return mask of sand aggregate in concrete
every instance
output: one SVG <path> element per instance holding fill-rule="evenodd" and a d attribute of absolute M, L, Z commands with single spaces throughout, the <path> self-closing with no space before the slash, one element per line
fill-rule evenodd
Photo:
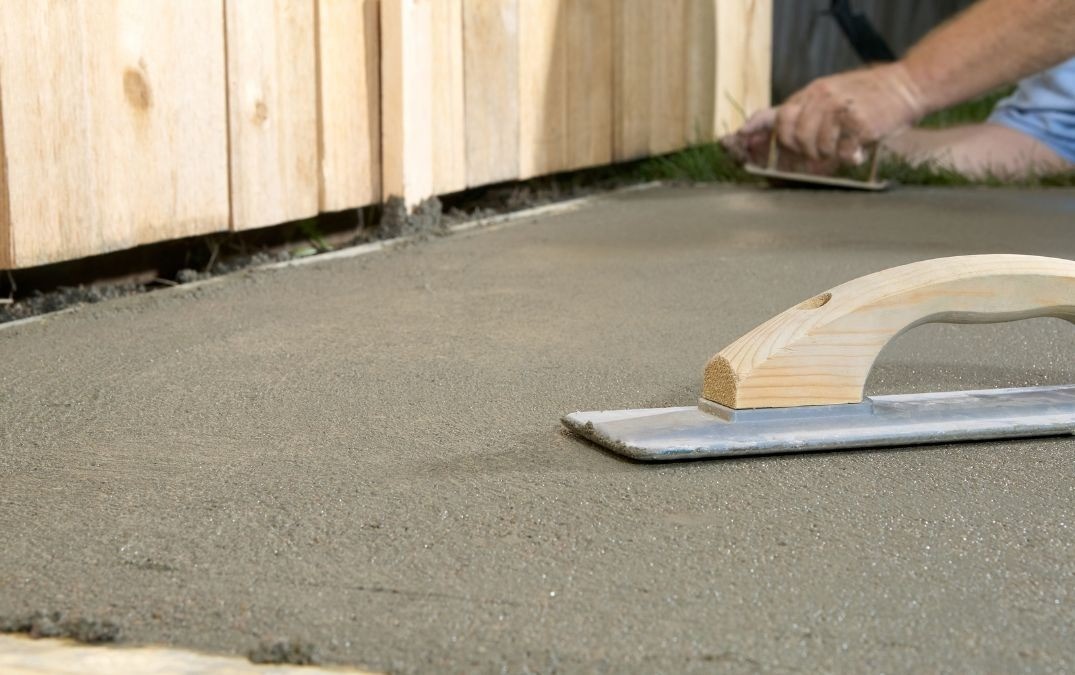
<path fill-rule="evenodd" d="M 312 647 L 323 661 L 395 671 L 983 671 L 1075 669 L 1075 440 L 1060 438 L 653 465 L 624 461 L 562 431 L 558 417 L 576 409 L 690 405 L 698 394 L 704 363 L 715 351 L 774 313 L 852 277 L 913 260 L 966 253 L 1015 252 L 1075 258 L 1075 192 L 913 191 L 868 195 L 677 187 L 625 195 L 586 209 L 491 232 L 441 238 L 371 256 L 242 275 L 219 283 L 115 300 L 0 332 L 0 617 L 18 617 L 42 608 L 114 622 L 126 642 L 160 642 L 239 655 L 282 637 Z M 878 393 L 1074 382 L 1075 329 L 1056 319 L 992 326 L 924 326 L 898 338 L 882 355 L 868 390 Z"/>

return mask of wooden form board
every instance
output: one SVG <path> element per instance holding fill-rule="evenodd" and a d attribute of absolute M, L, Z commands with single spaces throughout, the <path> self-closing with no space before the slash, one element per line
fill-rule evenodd
<path fill-rule="evenodd" d="M 380 99 L 379 8 L 377 0 L 316 0 L 318 93 L 318 145 L 321 168 L 319 206 L 321 211 L 335 211 L 380 201 Z"/>
<path fill-rule="evenodd" d="M 627 160 L 682 148 L 686 142 L 687 42 L 687 0 L 663 0 L 657 3 L 646 0 L 622 0 L 615 4 L 615 53 L 614 96 L 616 115 L 614 146 L 616 160 Z"/>
<path fill-rule="evenodd" d="M 612 162 L 613 104 L 613 7 L 618 0 L 566 0 L 566 21 L 561 22 L 561 29 L 567 34 L 567 136 L 566 165 L 559 168 L 568 170 L 607 164 Z"/>
<path fill-rule="evenodd" d="M 226 229 L 228 214 L 227 140 L 222 0 L 128 0 L 40 3 L 33 0 L 11 0 L 0 3 L 0 127 L 3 171 L 0 204 L 0 267 L 28 267 L 132 247 L 140 244 Z"/>
<path fill-rule="evenodd" d="M 401 197 L 411 206 L 430 196 L 463 189 L 466 185 L 463 66 L 463 0 L 381 0 L 381 58 L 382 166 L 384 197 Z"/>
<path fill-rule="evenodd" d="M 519 38 L 519 178 L 523 179 L 539 175 L 611 162 L 612 116 L 612 0 L 519 0 L 520 33 Z"/>
<path fill-rule="evenodd" d="M 28 0 L 0 2 L 0 268 L 24 267 L 219 230 L 262 227 L 402 196 L 410 206 L 427 197 L 482 185 L 668 152 L 735 129 L 747 113 L 768 104 L 771 0 L 186 0 L 70 0 L 42 5 Z M 41 59 L 42 53 L 63 54 L 65 58 Z"/>
<path fill-rule="evenodd" d="M 15 260 L 11 237 L 12 229 L 12 224 L 9 191 L 9 183 L 7 173 L 7 155 L 4 144 L 3 109 L 2 92 L 0 92 L 0 269 L 12 269 L 15 265 Z"/>
<path fill-rule="evenodd" d="M 642 0 L 619 0 L 615 6 L 614 97 L 616 113 L 614 138 L 615 158 L 620 161 L 673 151 L 695 142 L 709 142 L 738 128 L 749 114 L 769 105 L 772 0 L 663 0 L 659 3 Z"/>
<path fill-rule="evenodd" d="M 519 169 L 519 0 L 463 0 L 465 121 L 467 186 L 475 186 L 517 178 Z"/>
<path fill-rule="evenodd" d="M 399 195 L 411 206 L 429 196 L 500 181 L 611 162 L 612 90 L 612 0 L 381 0 L 383 153 L 384 195 Z"/>
<path fill-rule="evenodd" d="M 261 227 L 316 215 L 319 204 L 319 174 L 314 0 L 225 0 L 228 76 L 231 200 L 231 226 L 236 230 Z"/>
<path fill-rule="evenodd" d="M 687 17 L 687 57 L 686 98 L 685 103 L 687 144 L 711 142 L 716 139 L 716 80 L 717 76 L 716 57 L 716 32 L 717 0 L 688 0 Z"/>
<path fill-rule="evenodd" d="M 517 174 L 520 179 L 563 169 L 567 163 L 567 77 L 568 69 L 566 0 L 518 0 L 518 24 L 523 27 L 518 36 L 518 160 Z"/>
<path fill-rule="evenodd" d="M 754 112 L 770 105 L 773 0 L 716 0 L 716 83 L 715 132 L 718 136 L 734 132 Z"/>

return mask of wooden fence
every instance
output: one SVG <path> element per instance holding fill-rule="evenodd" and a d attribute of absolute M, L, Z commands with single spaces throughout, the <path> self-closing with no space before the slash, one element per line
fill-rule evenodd
<path fill-rule="evenodd" d="M 0 4 L 0 269 L 41 265 L 185 236 L 256 228 L 403 196 L 407 203 L 483 184 L 604 164 L 672 151 L 735 128 L 748 113 L 769 103 L 772 0 L 158 0 L 3 0 Z"/>

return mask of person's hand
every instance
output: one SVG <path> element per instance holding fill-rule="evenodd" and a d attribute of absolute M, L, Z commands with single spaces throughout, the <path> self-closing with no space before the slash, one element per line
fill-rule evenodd
<path fill-rule="evenodd" d="M 737 132 L 721 137 L 720 143 L 733 159 L 740 164 L 753 164 L 764 168 L 768 165 L 771 139 L 779 110 L 775 108 L 767 108 L 754 113 Z M 839 167 L 839 161 L 835 158 L 825 158 L 813 160 L 796 152 L 779 148 L 776 169 L 794 172 L 802 172 L 821 175 L 833 174 Z"/>
<path fill-rule="evenodd" d="M 720 143 L 736 162 L 740 164 L 752 163 L 761 166 L 765 165 L 769 147 L 770 138 L 776 119 L 776 108 L 768 108 L 756 112 L 747 119 L 743 126 L 734 133 L 726 135 L 720 139 Z"/>
<path fill-rule="evenodd" d="M 920 92 L 904 66 L 897 62 L 848 72 L 818 79 L 792 96 L 776 110 L 774 125 L 781 146 L 812 160 L 838 159 L 844 163 L 859 164 L 865 157 L 863 146 L 880 141 L 884 137 L 910 125 L 925 113 L 925 109 Z"/>

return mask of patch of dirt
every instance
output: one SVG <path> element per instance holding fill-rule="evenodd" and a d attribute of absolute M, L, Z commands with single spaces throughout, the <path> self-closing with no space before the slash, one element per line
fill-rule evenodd
<path fill-rule="evenodd" d="M 254 663 L 266 664 L 316 665 L 320 661 L 315 645 L 306 642 L 290 640 L 263 642 L 248 653 L 249 660 Z"/>
<path fill-rule="evenodd" d="M 0 617 L 0 633 L 24 633 L 33 638 L 68 638 L 85 643 L 94 644 L 114 642 L 119 638 L 119 627 L 110 621 L 78 616 L 71 617 L 57 611 L 51 612 L 43 612 L 39 611 L 27 616 L 17 617 Z"/>
<path fill-rule="evenodd" d="M 382 239 L 410 236 L 438 235 L 447 233 L 447 228 L 442 217 L 442 204 L 439 198 L 433 196 L 421 202 L 409 214 L 403 199 L 399 197 L 391 197 L 384 205 L 377 231 L 378 237 Z"/>
<path fill-rule="evenodd" d="M 200 271 L 190 268 L 179 269 L 174 280 L 180 284 L 202 280 L 257 266 L 290 260 L 297 257 L 303 257 L 286 250 L 273 252 L 260 252 L 249 255 L 244 255 L 221 259 L 217 262 L 207 271 Z"/>
<path fill-rule="evenodd" d="M 128 283 L 110 285 L 69 287 L 64 285 L 50 292 L 33 291 L 28 297 L 9 304 L 0 305 L 0 323 L 22 319 L 37 315 L 58 311 L 74 305 L 90 304 L 137 293 L 145 292 L 148 288 L 147 284 Z"/>

